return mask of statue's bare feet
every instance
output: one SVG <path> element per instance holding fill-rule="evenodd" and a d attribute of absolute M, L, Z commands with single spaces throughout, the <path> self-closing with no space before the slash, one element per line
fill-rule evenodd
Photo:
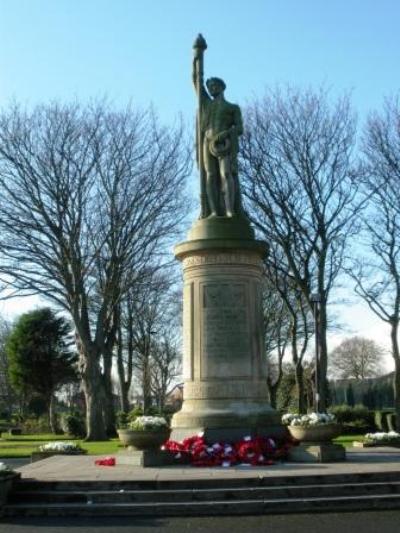
<path fill-rule="evenodd" d="M 218 216 L 216 212 L 214 211 L 212 211 L 208 218 L 216 218 Z"/>

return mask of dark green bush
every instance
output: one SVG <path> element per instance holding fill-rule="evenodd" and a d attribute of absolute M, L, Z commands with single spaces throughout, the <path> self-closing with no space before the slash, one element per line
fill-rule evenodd
<path fill-rule="evenodd" d="M 393 409 L 384 409 L 382 410 L 376 410 L 374 414 L 375 424 L 377 430 L 383 432 L 394 431 L 398 431 L 396 424 L 396 417 Z"/>
<path fill-rule="evenodd" d="M 374 420 L 376 429 L 381 432 L 386 432 L 387 430 L 386 420 L 383 415 L 382 411 L 377 410 L 374 414 Z"/>
<path fill-rule="evenodd" d="M 116 416 L 117 428 L 122 429 L 126 428 L 128 425 L 129 419 L 129 415 L 123 411 L 120 411 L 116 413 Z"/>
<path fill-rule="evenodd" d="M 63 431 L 67 434 L 76 437 L 82 438 L 86 436 L 86 426 L 85 421 L 82 415 L 74 413 L 76 414 L 64 414 L 61 418 L 61 426 Z"/>
<path fill-rule="evenodd" d="M 22 428 L 22 433 L 27 434 L 50 433 L 51 431 L 49 424 L 48 417 L 46 416 L 35 418 L 27 418 L 21 423 L 16 424 L 14 425 Z"/>
<path fill-rule="evenodd" d="M 386 418 L 387 426 L 389 431 L 397 431 L 396 414 L 393 412 L 389 413 L 386 413 Z"/>
<path fill-rule="evenodd" d="M 138 416 L 142 416 L 143 415 L 143 411 L 142 407 L 138 406 L 135 406 L 128 414 L 128 421 L 131 422 L 135 420 Z"/>
<path fill-rule="evenodd" d="M 357 433 L 365 431 L 372 431 L 375 427 L 374 412 L 369 410 L 368 408 L 359 404 L 353 407 L 348 405 L 342 405 L 334 406 L 329 409 L 330 412 L 335 415 L 337 421 L 344 426 L 344 433 L 348 429 L 350 433 Z"/>

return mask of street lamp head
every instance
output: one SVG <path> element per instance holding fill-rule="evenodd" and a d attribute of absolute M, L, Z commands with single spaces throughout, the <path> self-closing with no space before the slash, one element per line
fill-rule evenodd
<path fill-rule="evenodd" d="M 321 297 L 320 293 L 312 293 L 310 296 L 310 301 L 314 303 L 320 303 L 321 301 Z"/>

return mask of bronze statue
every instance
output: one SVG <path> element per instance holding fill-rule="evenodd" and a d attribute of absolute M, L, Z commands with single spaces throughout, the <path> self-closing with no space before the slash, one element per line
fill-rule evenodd
<path fill-rule="evenodd" d="M 204 39 L 200 33 L 194 44 L 193 81 L 198 98 L 198 106 L 196 140 L 197 150 L 197 160 L 200 172 L 201 188 L 201 211 L 200 218 L 221 216 L 230 217 L 237 215 L 241 212 L 237 157 L 239 147 L 238 138 L 243 132 L 243 127 L 241 113 L 239 106 L 226 101 L 224 97 L 224 93 L 226 86 L 222 79 L 214 77 L 206 81 L 206 89 L 203 82 L 203 55 L 207 45 Z"/>

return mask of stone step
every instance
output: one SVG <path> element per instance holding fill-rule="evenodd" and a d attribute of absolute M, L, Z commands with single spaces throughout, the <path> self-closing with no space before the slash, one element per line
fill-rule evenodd
<path fill-rule="evenodd" d="M 352 511 L 366 509 L 400 509 L 400 495 L 396 494 L 386 495 L 370 495 L 344 496 L 309 498 L 295 498 L 222 501 L 159 502 L 123 503 L 106 504 L 100 503 L 83 504 L 75 503 L 10 504 L 5 506 L 4 511 L 6 517 L 15 516 L 115 516 L 119 515 L 142 516 L 181 516 L 269 514 L 307 512 L 318 511 Z"/>
<path fill-rule="evenodd" d="M 207 501 L 212 502 L 256 500 L 265 500 L 288 498 L 314 498 L 319 496 L 330 497 L 340 496 L 400 494 L 400 481 L 390 482 L 380 482 L 352 483 L 314 485 L 289 485 L 265 487 L 243 487 L 195 489 L 147 490 L 128 490 L 122 489 L 110 491 L 99 490 L 75 491 L 54 490 L 16 491 L 10 496 L 9 503 L 21 503 L 25 502 L 36 503 L 86 503 L 91 502 L 92 504 L 103 503 L 166 502 L 178 502 Z"/>
<path fill-rule="evenodd" d="M 219 477 L 201 479 L 193 477 L 184 479 L 146 480 L 114 480 L 44 481 L 28 479 L 22 479 L 17 483 L 18 491 L 53 491 L 57 490 L 68 491 L 76 491 L 99 490 L 105 491 L 130 490 L 175 490 L 209 488 L 257 487 L 264 486 L 268 487 L 289 485 L 294 486 L 335 484 L 369 482 L 381 482 L 400 481 L 400 471 L 388 471 L 386 472 L 374 472 L 344 473 L 324 475 L 299 475 L 244 477 L 240 476 L 229 478 L 217 478 Z"/>

